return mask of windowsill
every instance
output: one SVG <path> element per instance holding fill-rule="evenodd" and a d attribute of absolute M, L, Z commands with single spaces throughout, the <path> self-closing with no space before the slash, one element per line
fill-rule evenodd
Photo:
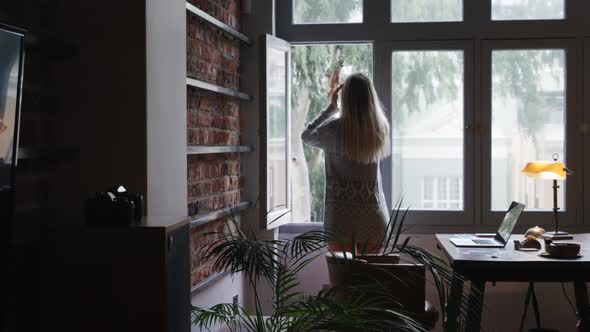
<path fill-rule="evenodd" d="M 469 225 L 408 225 L 403 232 L 406 234 L 425 234 L 448 233 L 493 233 L 497 231 L 499 225 L 490 225 L 473 224 Z M 311 223 L 291 223 L 280 226 L 278 233 L 295 235 L 313 231 L 324 230 L 323 223 Z M 560 224 L 560 229 L 574 233 L 590 233 L 590 225 L 574 225 Z M 516 226 L 514 233 L 524 233 L 529 228 L 536 225 L 521 224 Z M 545 226 L 546 231 L 550 231 L 554 228 L 550 226 Z"/>
<path fill-rule="evenodd" d="M 279 231 L 280 233 L 291 234 L 299 234 L 311 231 L 317 231 L 325 229 L 323 223 L 317 222 L 308 222 L 298 223 L 292 222 L 294 223 L 288 223 L 284 225 L 280 226 Z"/>

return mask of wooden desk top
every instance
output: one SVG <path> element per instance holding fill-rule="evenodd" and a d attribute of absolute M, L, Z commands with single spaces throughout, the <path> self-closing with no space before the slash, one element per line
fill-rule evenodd
<path fill-rule="evenodd" d="M 459 248 L 453 245 L 449 239 L 457 236 L 453 234 L 436 234 L 436 239 L 455 271 L 470 279 L 476 279 L 492 281 L 574 281 L 579 280 L 590 281 L 590 234 L 574 234 L 574 239 L 561 242 L 573 242 L 582 244 L 581 254 L 584 256 L 576 259 L 560 259 L 546 258 L 538 255 L 545 250 L 533 251 L 514 251 L 514 239 L 523 240 L 523 234 L 514 234 L 505 248 Z"/>

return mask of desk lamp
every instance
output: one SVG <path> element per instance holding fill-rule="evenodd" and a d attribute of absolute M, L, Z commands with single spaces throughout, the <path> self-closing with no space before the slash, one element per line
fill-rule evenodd
<path fill-rule="evenodd" d="M 553 180 L 553 209 L 555 229 L 553 232 L 546 232 L 543 237 L 551 239 L 564 239 L 571 238 L 570 233 L 563 231 L 559 231 L 558 218 L 558 213 L 559 209 L 557 202 L 557 190 L 559 187 L 556 180 L 565 180 L 567 176 L 574 174 L 566 166 L 563 162 L 558 161 L 559 157 L 556 153 L 553 156 L 553 161 L 549 162 L 545 161 L 533 162 L 529 162 L 522 171 L 524 173 L 529 177 L 534 179 Z"/>

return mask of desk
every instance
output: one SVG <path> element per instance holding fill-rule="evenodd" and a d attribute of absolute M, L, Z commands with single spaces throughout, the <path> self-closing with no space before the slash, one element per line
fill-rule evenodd
<path fill-rule="evenodd" d="M 468 248 L 457 248 L 449 240 L 454 234 L 437 234 L 436 238 L 440 247 L 444 252 L 454 270 L 466 280 L 471 281 L 471 290 L 469 296 L 469 308 L 482 308 L 486 282 L 573 282 L 575 287 L 575 295 L 577 307 L 578 325 L 578 331 L 590 332 L 590 308 L 586 284 L 590 279 L 590 234 L 575 234 L 573 240 L 567 240 L 572 242 L 582 243 L 582 258 L 570 260 L 545 258 L 538 255 L 545 250 L 527 252 L 514 250 L 513 239 L 523 239 L 523 235 L 513 235 L 505 248 L 498 249 Z M 447 331 L 457 331 L 458 304 L 463 292 L 464 283 L 461 278 L 454 278 L 447 306 L 447 318 L 444 323 Z M 467 331 L 479 331 L 481 324 L 481 309 L 475 314 L 470 315 L 466 324 Z"/>

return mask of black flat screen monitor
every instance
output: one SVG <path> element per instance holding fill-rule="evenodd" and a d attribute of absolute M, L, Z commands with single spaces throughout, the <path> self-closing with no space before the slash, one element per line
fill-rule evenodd
<path fill-rule="evenodd" d="M 18 146 L 20 114 L 23 74 L 24 50 L 24 32 L 0 23 L 0 220 L 11 220 L 14 208 L 14 201 L 15 171 L 18 158 Z"/>

